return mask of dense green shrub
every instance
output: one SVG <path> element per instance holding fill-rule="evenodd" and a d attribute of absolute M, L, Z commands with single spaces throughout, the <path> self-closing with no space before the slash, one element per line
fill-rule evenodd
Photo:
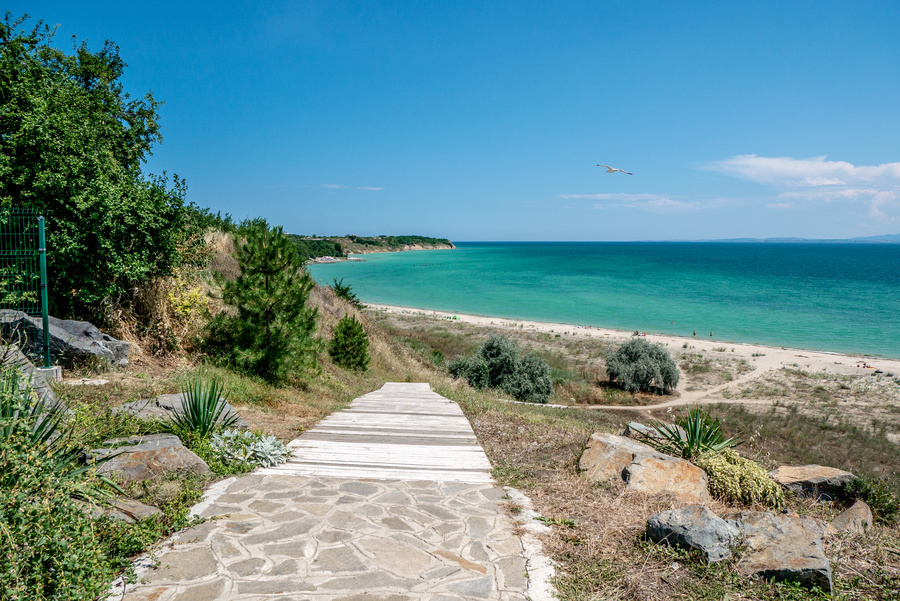
<path fill-rule="evenodd" d="M 751 460 L 743 457 L 731 448 L 719 451 L 709 451 L 696 456 L 691 461 L 706 472 L 709 478 L 708 489 L 714 497 L 748 505 L 758 503 L 775 510 L 783 508 L 785 501 L 782 489 L 768 474 L 762 466 Z"/>
<path fill-rule="evenodd" d="M 504 381 L 504 389 L 512 395 L 515 399 L 530 402 L 546 403 L 553 391 L 553 387 L 550 375 L 550 369 L 545 360 L 539 355 L 535 353 L 529 353 L 520 357 L 517 363 L 515 371 Z"/>
<path fill-rule="evenodd" d="M 131 99 L 121 83 L 126 65 L 116 45 L 108 40 L 99 51 L 91 52 L 83 42 L 70 54 L 52 47 L 53 29 L 40 23 L 30 29 L 21 29 L 25 19 L 15 20 L 8 15 L 0 24 L 0 206 L 37 208 L 47 219 L 51 313 L 95 320 L 112 302 L 125 296 L 138 285 L 156 276 L 170 275 L 180 264 L 197 259 L 203 243 L 195 208 L 185 201 L 186 184 L 176 177 L 171 187 L 166 177 L 145 176 L 142 166 L 154 145 L 161 141 L 157 111 L 160 104 L 148 93 Z"/>
<path fill-rule="evenodd" d="M 113 576 L 111 569 L 94 532 L 90 518 L 73 501 L 72 496 L 78 493 L 77 482 L 58 472 L 57 458 L 42 444 L 35 445 L 23 427 L 16 433 L 0 441 L 0 472 L 3 476 L 0 488 L 0 590 L 4 599 L 29 600 L 87 600 L 101 597 Z"/>
<path fill-rule="evenodd" d="M 366 370 L 369 362 L 368 345 L 368 337 L 361 323 L 353 316 L 348 315 L 339 320 L 334 332 L 334 336 L 329 346 L 329 353 L 335 364 L 348 369 L 362 371 Z"/>
<path fill-rule="evenodd" d="M 657 435 L 650 435 L 639 433 L 645 443 L 664 453 L 686 459 L 691 459 L 698 454 L 709 451 L 720 451 L 737 446 L 741 442 L 734 438 L 726 439 L 721 430 L 720 420 L 711 416 L 707 411 L 696 406 L 689 409 L 686 415 L 681 411 L 674 425 L 666 425 L 659 422 L 650 423 Z"/>
<path fill-rule="evenodd" d="M 498 388 L 512 395 L 516 400 L 528 402 L 546 403 L 553 391 L 549 367 L 541 356 L 535 353 L 520 355 L 519 347 L 515 342 L 505 337 L 492 335 L 472 357 L 457 357 L 448 364 L 448 371 L 454 377 L 464 379 L 475 389 Z"/>
<path fill-rule="evenodd" d="M 668 351 L 660 345 L 650 343 L 642 338 L 634 338 L 621 346 L 607 357 L 607 371 L 610 381 L 621 384 L 628 391 L 653 391 L 662 392 L 672 390 L 677 386 L 679 379 L 678 367 Z"/>
<path fill-rule="evenodd" d="M 315 371 L 320 344 L 315 335 L 317 309 L 306 304 L 315 283 L 304 269 L 294 246 L 284 234 L 280 226 L 271 228 L 263 221 L 246 228 L 246 240 L 237 242 L 235 255 L 241 274 L 233 281 L 220 277 L 216 279 L 222 288 L 222 299 L 234 311 L 220 313 L 209 324 L 204 348 L 212 357 L 245 373 L 259 376 L 271 383 L 279 383 L 289 379 L 302 380 Z"/>
<path fill-rule="evenodd" d="M 866 476 L 861 476 L 850 482 L 844 487 L 844 494 L 850 498 L 863 500 L 870 508 L 876 521 L 887 524 L 892 524 L 900 520 L 900 499 L 882 479 Z"/>

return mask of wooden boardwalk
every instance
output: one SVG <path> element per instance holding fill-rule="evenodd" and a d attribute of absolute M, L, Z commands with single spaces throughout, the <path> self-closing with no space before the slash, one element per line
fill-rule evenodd
<path fill-rule="evenodd" d="M 474 483 L 491 483 L 491 467 L 468 422 L 457 404 L 433 392 L 428 384 L 388 383 L 380 389 L 355 399 L 346 410 L 332 414 L 289 444 L 294 451 L 293 456 L 287 463 L 255 472 L 266 475 L 289 475 L 398 480 L 455 481 Z"/>

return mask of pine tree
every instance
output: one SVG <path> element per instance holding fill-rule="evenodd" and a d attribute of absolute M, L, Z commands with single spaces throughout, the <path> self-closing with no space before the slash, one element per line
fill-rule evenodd
<path fill-rule="evenodd" d="M 306 306 L 314 283 L 310 275 L 304 270 L 294 245 L 279 226 L 270 229 L 266 222 L 251 225 L 246 231 L 246 240 L 238 243 L 235 253 L 241 272 L 235 281 L 220 279 L 223 301 L 235 309 L 234 313 L 222 313 L 210 325 L 209 345 L 215 354 L 238 369 L 261 377 L 270 382 L 277 383 L 290 379 L 301 380 L 315 370 L 320 346 L 315 336 L 317 309 Z"/>
<path fill-rule="evenodd" d="M 337 324 L 329 349 L 329 353 L 335 363 L 345 368 L 354 370 L 365 371 L 369 363 L 368 344 L 368 337 L 361 323 L 353 316 L 345 316 Z"/>

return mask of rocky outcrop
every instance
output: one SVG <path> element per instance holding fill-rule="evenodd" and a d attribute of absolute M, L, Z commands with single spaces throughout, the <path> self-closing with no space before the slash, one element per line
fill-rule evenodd
<path fill-rule="evenodd" d="M 50 354 L 54 361 L 68 368 L 89 359 L 100 359 L 117 366 L 126 366 L 128 358 L 129 344 L 115 339 L 101 331 L 91 324 L 83 321 L 65 320 L 49 317 Z M 2 324 L 2 333 L 5 339 L 20 342 L 27 353 L 37 355 L 43 353 L 43 329 L 42 320 L 17 311 L 4 310 L 0 312 L 0 324 Z"/>
<path fill-rule="evenodd" d="M 647 525 L 647 537 L 656 542 L 679 546 L 687 549 L 700 551 L 708 563 L 720 562 L 731 557 L 731 548 L 739 539 L 739 530 L 702 505 L 692 505 L 680 509 L 665 511 L 649 518 Z"/>
<path fill-rule="evenodd" d="M 207 475 L 211 473 L 210 468 L 201 458 L 185 447 L 177 436 L 164 434 L 115 439 L 104 441 L 104 448 L 91 450 L 88 454 L 88 461 L 97 461 L 112 456 L 98 466 L 97 472 L 102 475 L 113 476 L 126 483 L 141 480 L 152 480 L 169 474 L 194 475 Z"/>
<path fill-rule="evenodd" d="M 746 550 L 737 565 L 738 572 L 746 575 L 781 581 L 796 581 L 807 587 L 817 587 L 829 593 L 832 589 L 832 576 L 830 563 L 825 555 L 821 538 L 825 529 L 822 524 L 810 518 L 779 516 L 764 512 L 742 512 L 727 521 L 740 532 Z"/>
<path fill-rule="evenodd" d="M 873 520 L 873 515 L 869 506 L 861 500 L 857 500 L 854 505 L 849 508 L 832 520 L 831 525 L 834 530 L 838 532 L 846 532 L 856 534 L 861 534 L 871 527 Z"/>
<path fill-rule="evenodd" d="M 834 468 L 817 465 L 805 465 L 803 466 L 782 466 L 770 472 L 770 476 L 778 483 L 800 495 L 829 500 L 840 496 L 845 486 L 856 479 L 855 474 Z"/>
<path fill-rule="evenodd" d="M 81 501 L 77 502 L 82 506 L 84 511 L 89 514 L 94 518 L 102 516 L 106 516 L 112 519 L 120 520 L 130 524 L 148 519 L 154 516 L 163 515 L 163 512 L 159 509 L 136 500 L 127 498 L 122 498 L 114 501 L 108 506 L 98 506 Z"/>
<path fill-rule="evenodd" d="M 605 480 L 615 477 L 623 478 L 629 490 L 650 494 L 670 493 L 682 503 L 701 503 L 709 501 L 708 478 L 703 470 L 684 460 L 660 453 L 649 446 L 625 437 L 602 433 L 594 433 L 579 462 L 579 468 L 586 472 L 586 477 L 595 480 Z"/>
<path fill-rule="evenodd" d="M 44 401 L 47 406 L 63 405 L 58 400 L 51 386 L 53 379 L 47 372 L 39 369 L 24 355 L 16 344 L 0 345 L 0 360 L 3 368 L 12 367 L 18 369 L 24 379 L 29 382 L 34 390 Z"/>
<path fill-rule="evenodd" d="M 127 402 L 112 410 L 117 413 L 122 412 L 146 419 L 159 419 L 165 421 L 171 419 L 176 411 L 183 414 L 184 393 L 175 394 L 161 395 L 154 399 L 145 399 Z M 219 424 L 233 415 L 239 420 L 230 427 L 244 429 L 249 428 L 249 423 L 243 418 L 239 416 L 233 406 L 225 401 L 225 406 L 219 419 Z"/>

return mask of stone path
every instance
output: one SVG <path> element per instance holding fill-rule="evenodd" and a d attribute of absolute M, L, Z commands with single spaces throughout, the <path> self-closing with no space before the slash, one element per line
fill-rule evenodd
<path fill-rule="evenodd" d="M 508 492 L 490 482 L 488 463 L 459 407 L 423 385 L 390 384 L 353 402 L 348 409 L 330 417 L 292 443 L 296 454 L 289 464 L 217 483 L 193 511 L 203 517 L 218 517 L 181 533 L 149 566 L 138 570 L 139 582 L 115 596 L 130 601 L 278 600 L 343 601 L 454 601 L 458 600 L 525 601 L 527 586 L 524 546 L 500 505 Z"/>

